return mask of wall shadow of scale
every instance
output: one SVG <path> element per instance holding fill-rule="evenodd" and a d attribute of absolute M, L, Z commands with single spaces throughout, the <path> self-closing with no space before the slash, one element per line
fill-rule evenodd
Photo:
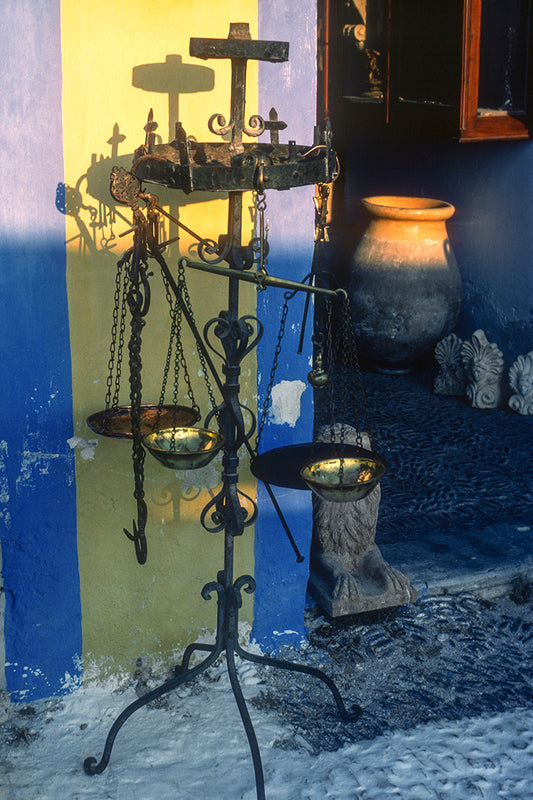
<path fill-rule="evenodd" d="M 130 209 L 126 206 L 117 204 L 110 192 L 110 178 L 113 167 L 121 167 L 129 171 L 135 159 L 134 152 L 119 153 L 120 147 L 127 138 L 115 121 L 110 138 L 105 141 L 110 147 L 110 156 L 92 153 L 88 170 L 78 178 L 74 186 L 61 182 L 56 187 L 55 205 L 59 212 L 74 219 L 79 233 L 66 241 L 67 247 L 79 241 L 79 250 L 87 253 L 93 258 L 101 254 L 119 259 L 122 253 L 120 238 L 115 229 L 117 222 L 123 228 L 130 229 L 132 224 Z M 179 103 L 181 95 L 212 91 L 215 85 L 214 70 L 204 66 L 184 63 L 181 55 L 167 55 L 164 62 L 137 65 L 132 68 L 132 86 L 146 92 L 168 95 L 169 142 L 174 139 L 176 124 L 180 120 Z M 170 501 L 178 516 L 181 503 L 195 500 L 201 491 L 200 487 L 186 482 L 182 485 L 174 480 L 149 498 L 155 506 L 167 507 Z M 179 219 L 180 211 L 184 206 L 206 202 L 205 194 L 199 193 L 186 194 L 179 190 L 158 186 L 157 190 L 163 205 L 169 204 L 172 216 Z M 151 137 L 151 145 L 163 143 L 163 137 L 155 132 L 158 124 L 151 121 L 151 108 L 145 128 L 146 134 L 145 144 Z M 165 230 L 165 225 L 177 226 L 161 217 L 158 240 L 165 241 L 176 235 Z M 226 199 L 226 193 L 212 191 L 209 200 Z M 135 146 L 140 143 L 136 134 Z"/>
<path fill-rule="evenodd" d="M 74 219 L 79 231 L 80 244 L 90 252 L 113 249 L 117 242 L 113 228 L 117 217 L 130 228 L 132 220 L 126 216 L 127 209 L 116 204 L 109 191 L 111 169 L 115 166 L 130 170 L 134 157 L 134 152 L 119 154 L 119 146 L 128 138 L 120 131 L 119 124 L 115 123 L 110 137 L 106 142 L 111 148 L 110 156 L 92 154 L 87 171 L 78 178 L 74 186 L 60 182 L 56 189 L 55 205 L 59 212 Z M 132 86 L 146 92 L 168 95 L 168 141 L 175 139 L 176 125 L 180 120 L 180 95 L 212 91 L 215 85 L 214 70 L 201 65 L 184 63 L 181 54 L 168 54 L 163 62 L 142 64 L 132 67 Z M 187 194 L 173 189 L 169 196 L 174 215 L 179 215 L 179 208 L 189 204 L 206 203 L 205 197 L 198 193 Z M 163 138 L 154 131 L 157 127 L 154 122 L 154 128 L 146 134 L 151 136 L 154 144 L 162 143 Z M 211 193 L 211 199 L 226 198 L 225 193 Z M 98 207 L 92 206 L 87 196 L 98 203 Z M 66 245 L 73 243 L 71 238 Z"/>

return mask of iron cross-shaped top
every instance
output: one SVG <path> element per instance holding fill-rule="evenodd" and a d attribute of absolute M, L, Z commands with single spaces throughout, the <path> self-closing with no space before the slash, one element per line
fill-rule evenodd
<path fill-rule="evenodd" d="M 245 123 L 246 72 L 248 59 L 282 63 L 288 60 L 289 42 L 252 40 L 248 23 L 231 23 L 228 39 L 191 38 L 189 51 L 191 56 L 203 59 L 218 58 L 231 58 L 232 75 L 231 80 L 231 116 L 228 124 L 222 114 L 214 114 L 209 121 L 209 128 L 214 134 L 222 136 L 231 131 L 231 150 L 235 153 L 243 153 L 242 136 L 243 132 L 250 136 L 257 137 L 265 130 L 264 120 L 257 115 L 251 116 L 248 128 Z"/>

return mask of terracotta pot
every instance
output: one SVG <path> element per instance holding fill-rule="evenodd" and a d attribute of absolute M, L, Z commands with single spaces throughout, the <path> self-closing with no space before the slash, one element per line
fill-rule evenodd
<path fill-rule="evenodd" d="M 462 298 L 462 284 L 459 269 L 447 236 L 446 221 L 456 211 L 451 204 L 435 199 L 407 197 L 379 196 L 362 199 L 361 204 L 368 215 L 368 224 L 353 253 L 349 292 L 360 356 L 371 368 L 386 372 L 405 372 L 412 369 L 433 351 L 435 344 L 454 329 L 459 317 Z"/>

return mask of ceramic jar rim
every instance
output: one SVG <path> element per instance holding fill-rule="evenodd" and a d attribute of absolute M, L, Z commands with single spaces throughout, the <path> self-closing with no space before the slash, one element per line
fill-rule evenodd
<path fill-rule="evenodd" d="M 428 221 L 445 220 L 450 218 L 455 213 L 455 207 L 448 202 L 432 198 L 404 196 L 393 196 L 383 195 L 363 198 L 359 203 L 371 216 L 388 219 Z"/>

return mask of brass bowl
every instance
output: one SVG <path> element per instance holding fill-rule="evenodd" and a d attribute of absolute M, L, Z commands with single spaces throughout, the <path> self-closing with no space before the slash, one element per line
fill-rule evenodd
<path fill-rule="evenodd" d="M 309 464 L 300 471 L 300 475 L 310 489 L 323 499 L 332 502 L 352 502 L 360 500 L 367 496 L 375 487 L 384 475 L 386 468 L 382 461 L 369 455 L 368 457 L 354 457 L 334 458 Z"/>
<path fill-rule="evenodd" d="M 153 432 L 143 437 L 143 443 L 146 448 L 163 466 L 177 470 L 196 469 L 207 465 L 217 454 L 224 445 L 224 437 L 216 431 L 202 428 L 186 427 L 172 427 Z"/>
<path fill-rule="evenodd" d="M 167 405 L 162 406 L 143 404 L 140 407 L 140 431 L 142 436 L 149 434 L 157 428 L 164 428 L 191 425 L 198 421 L 200 415 L 198 411 L 190 407 Z M 131 406 L 121 406 L 115 409 L 108 409 L 95 413 L 88 417 L 86 421 L 89 428 L 99 435 L 120 439 L 133 439 Z"/>

